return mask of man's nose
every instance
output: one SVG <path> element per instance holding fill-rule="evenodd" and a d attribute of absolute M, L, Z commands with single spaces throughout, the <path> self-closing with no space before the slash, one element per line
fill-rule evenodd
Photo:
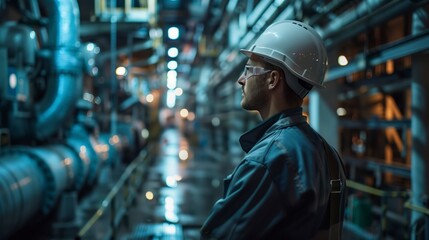
<path fill-rule="evenodd" d="M 242 73 L 237 80 L 237 83 L 241 85 L 244 85 L 245 79 L 244 74 Z"/>

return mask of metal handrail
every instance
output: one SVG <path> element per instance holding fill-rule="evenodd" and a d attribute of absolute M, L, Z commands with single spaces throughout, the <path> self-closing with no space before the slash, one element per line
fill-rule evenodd
<path fill-rule="evenodd" d="M 404 207 L 409 209 L 426 215 L 427 216 L 429 216 L 429 210 L 428 208 L 417 205 L 414 204 L 409 201 L 407 201 L 406 203 L 405 201 Z"/>
<path fill-rule="evenodd" d="M 362 184 L 351 180 L 347 180 L 347 187 L 364 192 L 377 196 L 382 197 L 408 197 L 409 193 L 405 191 L 386 191 L 382 190 Z M 404 207 L 411 210 L 424 214 L 429 216 L 429 208 L 428 208 L 414 204 L 409 201 L 404 202 Z"/>
<path fill-rule="evenodd" d="M 429 209 L 425 207 L 420 206 L 412 203 L 410 201 L 406 201 L 408 202 L 405 202 L 404 207 L 410 209 L 411 211 L 415 211 L 424 214 L 424 218 L 425 224 L 424 229 L 425 227 L 425 234 L 424 239 L 429 239 Z"/>
<path fill-rule="evenodd" d="M 347 180 L 347 187 L 374 195 L 382 198 L 382 223 L 381 232 L 383 236 L 386 234 L 387 224 L 386 216 L 387 210 L 386 197 L 401 197 L 403 198 L 411 196 L 408 192 L 402 191 L 385 191 L 356 182 L 351 180 Z M 404 208 L 421 213 L 425 215 L 425 224 L 426 232 L 429 228 L 429 208 L 414 204 L 409 200 L 404 203 Z M 429 239 L 429 234 L 427 231 L 425 234 L 425 239 Z"/>
<path fill-rule="evenodd" d="M 381 236 L 384 238 L 387 234 L 387 198 L 391 197 L 394 198 L 400 197 L 404 198 L 409 197 L 409 192 L 403 191 L 386 191 L 379 189 L 363 184 L 351 180 L 347 180 L 347 187 L 363 192 L 380 197 L 381 199 Z"/>
<path fill-rule="evenodd" d="M 363 184 L 356 182 L 352 180 L 348 180 L 346 181 L 347 187 L 377 196 L 380 197 L 408 197 L 409 193 L 405 191 L 387 191 L 379 189 Z"/>
<path fill-rule="evenodd" d="M 127 184 L 133 173 L 135 173 L 138 167 L 146 165 L 149 161 L 149 156 L 148 151 L 146 149 L 140 152 L 139 156 L 134 159 L 125 170 L 118 181 L 104 199 L 101 204 L 101 205 L 94 214 L 79 231 L 75 239 L 80 239 L 86 235 L 89 231 L 97 222 L 100 218 L 107 210 L 110 205 L 111 213 L 110 225 L 109 234 L 111 234 L 110 239 L 115 239 L 116 228 L 117 228 L 122 219 L 125 214 L 118 214 L 119 210 L 116 207 L 115 200 L 121 190 L 128 186 L 124 186 Z M 128 201 L 127 199 L 126 203 L 130 203 L 134 200 Z"/>

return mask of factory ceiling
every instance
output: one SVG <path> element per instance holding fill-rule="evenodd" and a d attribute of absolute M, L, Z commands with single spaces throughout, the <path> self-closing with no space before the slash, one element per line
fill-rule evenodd
<path fill-rule="evenodd" d="M 139 76 L 151 75 L 157 78 L 154 82 L 160 84 L 169 68 L 166 64 L 171 60 L 177 60 L 177 77 L 189 85 L 195 86 L 201 77 L 202 65 L 210 65 L 211 75 L 204 76 L 211 79 L 210 84 L 215 85 L 228 79 L 239 71 L 243 60 L 237 50 L 248 47 L 260 32 L 274 21 L 281 19 L 295 19 L 304 21 L 314 26 L 322 36 L 329 51 L 334 52 L 346 42 L 353 38 L 357 45 L 367 46 L 363 41 L 368 38 L 357 36 L 397 16 L 408 18 L 413 10 L 428 4 L 427 0 L 414 1 L 392 0 L 351 1 L 341 0 L 330 1 L 314 0 L 292 1 L 276 0 L 131 0 L 77 0 L 80 17 L 79 35 L 82 43 L 92 42 L 100 47 L 99 62 L 106 78 L 112 76 L 113 60 L 115 67 L 123 65 L 128 68 L 129 73 Z M 360 59 L 371 60 L 375 63 L 386 60 L 387 56 L 378 54 L 382 51 L 390 50 L 392 45 L 376 49 L 363 49 L 363 53 L 359 55 L 346 67 L 340 68 L 332 62 L 327 80 L 334 80 L 361 69 Z M 425 50 L 428 44 L 420 44 L 415 37 L 416 41 L 404 39 L 403 48 Z M 169 27 L 177 27 L 180 34 L 176 40 L 167 38 Z M 7 1 L 9 5 L 25 5 L 30 8 L 30 1 Z M 171 46 L 177 48 L 179 53 L 177 57 L 166 56 Z M 402 52 L 392 49 L 388 58 L 401 57 Z M 42 9 L 39 17 L 46 15 L 46 9 Z M 420 40 L 425 42 L 426 38 Z"/>
<path fill-rule="evenodd" d="M 183 0 L 162 0 L 156 2 L 155 16 L 147 17 L 136 14 L 132 16 L 132 10 L 130 10 L 128 15 L 118 15 L 113 31 L 117 32 L 115 37 L 112 34 L 112 22 L 111 16 L 102 13 L 98 9 L 97 3 L 101 3 L 110 4 L 110 0 L 104 1 L 94 1 L 78 0 L 80 12 L 81 20 L 80 34 L 82 42 L 93 42 L 99 46 L 101 50 L 101 55 L 104 59 L 111 54 L 112 47 L 116 48 L 116 54 L 121 60 L 121 56 L 131 57 L 131 65 L 144 68 L 165 59 L 166 50 L 170 47 L 177 47 L 180 53 L 179 58 L 183 61 L 194 61 L 196 49 L 203 31 L 210 32 L 220 22 L 220 17 L 213 17 L 213 13 L 220 11 L 221 5 L 227 1 L 205 1 Z M 170 40 L 165 36 L 169 27 L 175 27 L 179 28 L 180 32 L 178 39 Z M 163 35 L 161 40 L 162 42 L 161 46 L 154 43 L 153 37 L 151 32 L 155 29 L 162 30 Z M 130 1 L 115 1 L 117 8 L 127 9 L 123 5 Z M 135 1 L 134 6 L 138 6 L 138 3 L 146 4 L 152 1 Z M 112 45 L 112 37 L 114 37 L 115 45 Z M 161 50 L 153 47 L 161 47 Z"/>

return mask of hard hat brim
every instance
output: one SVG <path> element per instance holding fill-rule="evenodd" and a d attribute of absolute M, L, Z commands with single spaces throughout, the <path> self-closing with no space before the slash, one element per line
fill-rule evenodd
<path fill-rule="evenodd" d="M 319 84 L 309 80 L 293 71 L 288 68 L 289 67 L 283 66 L 283 64 L 277 59 L 273 58 L 261 53 L 250 51 L 246 49 L 240 49 L 239 51 L 246 56 L 250 58 L 254 55 L 259 57 L 270 63 L 282 68 L 283 69 L 289 71 L 294 75 L 300 79 L 314 86 L 315 87 L 325 88 L 326 86 L 322 83 L 323 84 Z"/>

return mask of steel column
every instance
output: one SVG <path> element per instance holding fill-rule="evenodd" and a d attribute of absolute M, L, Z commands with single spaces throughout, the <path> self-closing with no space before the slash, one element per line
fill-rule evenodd
<path fill-rule="evenodd" d="M 429 194 L 429 185 L 426 176 L 429 171 L 429 147 L 429 128 L 426 126 L 429 121 L 429 112 L 427 106 L 429 106 L 429 82 L 427 78 L 429 75 L 429 52 L 423 52 L 412 56 L 412 82 L 411 86 L 412 98 L 412 108 L 411 127 L 412 137 L 411 170 L 411 185 L 412 195 L 411 200 L 413 204 L 424 207 L 424 200 Z M 413 34 L 418 34 L 428 28 L 427 26 L 429 18 L 427 9 L 417 9 L 413 15 Z M 423 214 L 413 210 L 411 217 L 411 235 L 413 240 L 418 238 L 416 228 L 417 221 L 423 217 Z M 429 232 L 429 229 L 424 230 Z"/>
<path fill-rule="evenodd" d="M 327 85 L 326 89 L 314 89 L 310 92 L 309 97 L 309 115 L 310 125 L 321 135 L 327 140 L 327 142 L 337 149 L 339 144 L 338 135 L 338 117 L 336 113 L 337 105 L 337 99 L 338 83 L 330 81 L 325 85 Z"/>

